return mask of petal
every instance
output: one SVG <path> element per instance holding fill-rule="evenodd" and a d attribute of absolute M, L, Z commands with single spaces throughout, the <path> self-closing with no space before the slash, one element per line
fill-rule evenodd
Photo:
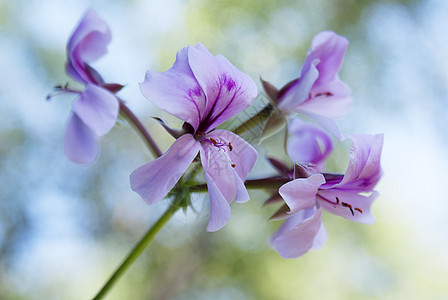
<path fill-rule="evenodd" d="M 243 182 L 246 180 L 247 176 L 252 170 L 254 166 L 258 156 L 257 151 L 250 144 L 240 137 L 234 133 L 226 130 L 215 130 L 206 135 L 207 137 L 211 137 L 226 144 L 231 143 L 232 147 L 232 151 L 229 152 L 230 148 L 224 149 L 231 162 L 235 164 L 234 169 L 240 178 Z"/>
<path fill-rule="evenodd" d="M 74 162 L 81 164 L 89 164 L 93 162 L 96 158 L 98 154 L 98 147 L 97 142 L 95 137 L 89 128 L 82 121 L 76 114 L 72 114 L 68 122 L 64 138 L 63 146 L 65 155 Z"/>
<path fill-rule="evenodd" d="M 315 97 L 302 103 L 300 107 L 296 108 L 296 112 L 305 113 L 311 113 L 323 116 L 334 119 L 342 118 L 342 117 L 346 116 L 350 109 L 353 101 L 352 97 L 350 95 L 332 96 L 326 96 L 324 95 L 322 96 Z"/>
<path fill-rule="evenodd" d="M 302 104 L 297 108 L 297 112 L 307 112 L 316 114 L 331 118 L 341 118 L 347 114 L 351 106 L 352 101 L 350 88 L 339 79 L 338 73 L 343 61 L 348 44 L 348 40 L 341 36 L 336 35 L 334 32 L 324 31 L 315 36 L 302 69 L 302 74 L 306 73 L 314 65 L 320 75 L 315 82 L 310 92 L 309 99 Z"/>
<path fill-rule="evenodd" d="M 185 134 L 175 141 L 164 155 L 137 169 L 130 175 L 130 181 L 132 190 L 139 194 L 147 204 L 152 204 L 164 198 L 175 185 L 196 156 L 200 147 L 200 143 L 195 140 L 191 134 Z"/>
<path fill-rule="evenodd" d="M 338 124 L 334 119 L 321 115 L 313 113 L 306 111 L 302 111 L 303 114 L 311 118 L 315 121 L 323 128 L 336 137 L 337 139 L 342 141 L 344 138 L 341 132 Z"/>
<path fill-rule="evenodd" d="M 279 101 L 278 108 L 282 111 L 286 113 L 290 112 L 297 111 L 298 107 L 308 98 L 311 89 L 319 75 L 318 71 L 312 63 L 307 71 L 302 73 L 302 74 L 296 83 L 291 84 L 289 88 L 283 95 Z"/>
<path fill-rule="evenodd" d="M 378 193 L 375 191 L 368 196 L 361 195 L 356 192 L 331 189 L 333 190 L 320 190 L 317 197 L 320 201 L 321 204 L 324 209 L 331 213 L 356 222 L 367 224 L 371 224 L 375 222 L 375 218 L 372 214 L 370 208 L 373 201 L 378 197 Z M 349 204 L 352 208 L 353 212 L 347 207 L 343 207 L 342 205 L 336 205 L 332 202 L 336 200 L 336 196 L 342 202 Z M 361 209 L 361 212 L 355 209 L 356 208 Z"/>
<path fill-rule="evenodd" d="M 202 125 L 200 131 L 207 132 L 219 125 L 251 105 L 257 95 L 257 88 L 255 82 L 246 74 L 240 71 L 229 62 L 225 57 L 220 55 L 214 56 L 202 44 L 198 43 L 195 47 L 189 47 L 188 52 L 188 60 L 192 71 L 199 84 L 206 95 L 205 109 L 202 113 L 201 119 Z"/>
<path fill-rule="evenodd" d="M 314 241 L 321 227 L 321 208 L 314 208 L 310 210 L 303 210 L 287 219 L 277 233 L 272 236 L 271 241 L 272 244 L 283 258 L 297 258 L 308 252 L 313 247 Z"/>
<path fill-rule="evenodd" d="M 312 124 L 304 122 L 295 117 L 290 123 L 289 128 L 289 136 L 287 146 L 287 153 L 294 161 L 301 162 L 307 162 L 316 165 L 315 169 L 318 171 L 323 171 L 325 159 L 329 156 L 333 149 L 333 142 L 327 132 Z"/>
<path fill-rule="evenodd" d="M 229 204 L 217 186 L 208 174 L 207 172 L 204 172 L 207 183 L 208 190 L 210 201 L 210 218 L 206 230 L 210 232 L 219 230 L 221 228 L 226 225 L 230 218 L 231 212 Z"/>
<path fill-rule="evenodd" d="M 299 178 L 289 182 L 280 187 L 279 192 L 282 197 L 291 210 L 289 214 L 293 214 L 301 210 L 306 209 L 310 209 L 315 206 L 317 193 L 320 186 L 326 182 L 322 174 L 314 174 L 307 178 Z"/>
<path fill-rule="evenodd" d="M 204 173 L 207 173 L 210 178 L 214 183 L 222 194 L 224 198 L 229 203 L 233 201 L 237 193 L 237 187 L 235 174 L 231 165 L 232 163 L 229 158 L 227 154 L 221 149 L 217 148 L 217 147 L 202 143 L 200 151 L 201 162 L 203 167 Z"/>
<path fill-rule="evenodd" d="M 104 135 L 109 132 L 116 122 L 119 110 L 119 104 L 117 98 L 110 92 L 98 86 L 91 84 L 87 84 L 85 91 L 80 96 L 72 105 L 73 110 L 84 123 L 99 137 Z"/>
<path fill-rule="evenodd" d="M 250 199 L 248 192 L 244 184 L 244 181 L 240 179 L 239 175 L 237 173 L 234 168 L 233 169 L 235 180 L 237 191 L 236 197 L 235 198 L 235 202 L 239 203 L 243 203 L 249 201 Z"/>
<path fill-rule="evenodd" d="M 160 73 L 149 70 L 146 74 L 145 80 L 140 84 L 140 88 L 144 96 L 161 109 L 189 123 L 197 130 L 201 117 L 205 110 L 204 104 L 205 102 L 205 95 L 195 78 L 190 68 L 188 61 L 188 48 L 184 48 L 177 52 L 176 60 L 172 68 L 165 72 Z"/>
<path fill-rule="evenodd" d="M 316 66 L 319 73 L 319 77 L 316 81 L 315 86 L 327 83 L 334 80 L 342 64 L 349 41 L 344 37 L 338 35 L 330 31 L 325 31 L 316 35 L 313 39 L 311 47 L 306 58 L 302 72 L 307 72 L 307 69 L 312 65 L 314 60 L 319 60 L 319 62 Z"/>
<path fill-rule="evenodd" d="M 79 23 L 69 39 L 67 46 L 68 60 L 66 69 L 68 74 L 74 79 L 84 83 L 91 82 L 95 82 L 91 77 L 88 71 L 85 67 L 85 63 L 93 62 L 103 56 L 107 51 L 107 46 L 111 40 L 111 34 L 108 25 L 101 19 L 98 16 L 94 10 L 89 9 Z"/>
<path fill-rule="evenodd" d="M 314 239 L 312 248 L 310 249 L 313 250 L 320 250 L 325 244 L 328 238 L 328 234 L 326 229 L 323 223 L 321 223 L 321 225 Z"/>
<path fill-rule="evenodd" d="M 348 167 L 343 179 L 338 185 L 333 187 L 341 189 L 351 189 L 357 191 L 371 191 L 378 182 L 382 175 L 380 162 L 383 143 L 383 134 L 377 135 L 351 135 L 352 145 L 350 149 L 350 158 Z"/>

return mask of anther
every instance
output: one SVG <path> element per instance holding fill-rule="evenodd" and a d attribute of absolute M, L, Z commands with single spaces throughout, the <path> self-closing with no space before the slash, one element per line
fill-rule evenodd
<path fill-rule="evenodd" d="M 232 151 L 233 149 L 233 147 L 230 141 L 228 147 L 229 147 L 229 151 Z"/>
<path fill-rule="evenodd" d="M 350 210 L 353 216 L 354 216 L 354 212 L 352 206 L 351 205 L 344 202 L 341 203 L 343 207 L 348 207 Z"/>
<path fill-rule="evenodd" d="M 353 210 L 359 211 L 360 213 L 364 213 L 363 212 L 360 208 L 356 208 Z"/>
<path fill-rule="evenodd" d="M 210 140 L 213 144 L 214 145 L 218 144 L 217 143 L 217 141 L 213 138 L 209 138 Z"/>
<path fill-rule="evenodd" d="M 339 198 L 337 196 L 336 198 L 336 204 L 339 204 L 340 202 Z"/>
<path fill-rule="evenodd" d="M 236 166 L 236 164 L 232 163 L 231 165 L 234 169 Z"/>

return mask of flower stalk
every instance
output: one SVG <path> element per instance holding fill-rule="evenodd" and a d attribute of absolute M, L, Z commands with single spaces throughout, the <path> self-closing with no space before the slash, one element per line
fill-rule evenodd
<path fill-rule="evenodd" d="M 171 218 L 180 207 L 175 200 L 171 204 L 165 212 L 157 221 L 147 232 L 139 242 L 135 246 L 122 263 L 116 270 L 105 284 L 93 299 L 96 300 L 103 299 L 104 297 L 126 271 L 134 262 L 148 246 L 154 239 L 156 235 L 161 229 Z"/>

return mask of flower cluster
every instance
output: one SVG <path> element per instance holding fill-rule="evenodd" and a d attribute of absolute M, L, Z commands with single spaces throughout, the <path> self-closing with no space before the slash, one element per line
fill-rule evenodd
<path fill-rule="evenodd" d="M 265 188 L 270 190 L 275 182 L 281 182 L 273 197 L 281 201 L 281 206 L 274 219 L 287 219 L 271 239 L 271 243 L 283 258 L 295 258 L 322 246 L 326 239 L 326 231 L 321 220 L 323 210 L 350 220 L 362 223 L 372 223 L 371 203 L 379 195 L 374 189 L 381 176 L 380 159 L 383 141 L 383 135 L 343 135 L 335 120 L 346 115 L 352 102 L 351 90 L 338 76 L 348 45 L 347 39 L 329 31 L 316 34 L 298 77 L 279 89 L 266 81 L 261 82 L 270 101 L 268 113 L 264 121 L 263 140 L 283 129 L 286 133 L 285 149 L 291 160 L 283 163 L 275 158 L 269 158 L 278 172 L 277 176 L 256 181 L 270 183 Z M 148 204 L 156 203 L 166 197 L 174 197 L 172 191 L 183 187 L 190 193 L 190 188 L 207 187 L 210 201 L 210 216 L 206 231 L 216 231 L 226 225 L 231 215 L 230 202 L 246 202 L 250 197 L 246 187 L 254 181 L 246 180 L 257 160 L 257 150 L 234 132 L 217 127 L 250 106 L 258 95 L 257 86 L 248 75 L 240 71 L 223 56 L 211 54 L 203 44 L 199 44 L 178 50 L 174 66 L 162 73 L 149 70 L 140 86 L 142 94 L 156 106 L 184 122 L 181 129 L 170 128 L 159 119 L 164 128 L 176 139 L 166 153 L 138 168 L 130 176 L 130 186 Z M 76 93 L 79 97 L 73 102 L 64 140 L 64 151 L 68 158 L 78 163 L 91 163 L 98 155 L 97 140 L 112 129 L 119 113 L 130 115 L 130 111 L 115 94 L 124 86 L 104 82 L 101 76 L 90 64 L 104 55 L 111 36 L 108 26 L 93 10 L 88 10 L 70 37 L 67 47 L 68 56 L 66 70 L 70 77 L 84 85 L 84 91 L 76 91 L 65 86 L 56 88 L 62 92 Z M 344 174 L 326 173 L 326 164 L 335 147 L 347 138 L 351 141 L 348 166 Z M 202 167 L 205 183 L 199 184 L 195 171 Z M 150 135 L 132 114 L 138 128 L 148 140 Z M 195 181 L 180 180 L 185 175 Z"/>

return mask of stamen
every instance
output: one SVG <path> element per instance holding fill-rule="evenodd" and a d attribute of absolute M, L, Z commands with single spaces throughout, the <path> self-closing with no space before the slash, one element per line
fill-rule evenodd
<path fill-rule="evenodd" d="M 353 217 L 354 215 L 354 211 L 357 211 L 361 213 L 362 215 L 363 211 L 359 208 L 354 208 L 349 204 L 345 202 L 341 202 L 341 204 L 344 208 L 345 207 L 349 208 L 352 214 Z M 339 204 L 340 202 L 339 198 L 337 196 L 336 198 L 336 204 Z"/>
<path fill-rule="evenodd" d="M 230 141 L 228 147 L 229 147 L 229 151 L 232 151 L 233 149 L 233 147 Z"/>
<path fill-rule="evenodd" d="M 354 216 L 354 212 L 352 206 L 351 205 L 344 202 L 341 202 L 342 206 L 344 207 L 348 207 L 350 210 L 353 216 Z"/>
<path fill-rule="evenodd" d="M 316 97 L 325 96 L 333 96 L 333 94 L 329 92 L 326 92 L 322 93 L 318 93 L 314 96 Z"/>
<path fill-rule="evenodd" d="M 213 144 L 214 145 L 218 144 L 217 143 L 217 141 L 215 139 L 211 138 L 209 138 L 210 140 Z"/>

